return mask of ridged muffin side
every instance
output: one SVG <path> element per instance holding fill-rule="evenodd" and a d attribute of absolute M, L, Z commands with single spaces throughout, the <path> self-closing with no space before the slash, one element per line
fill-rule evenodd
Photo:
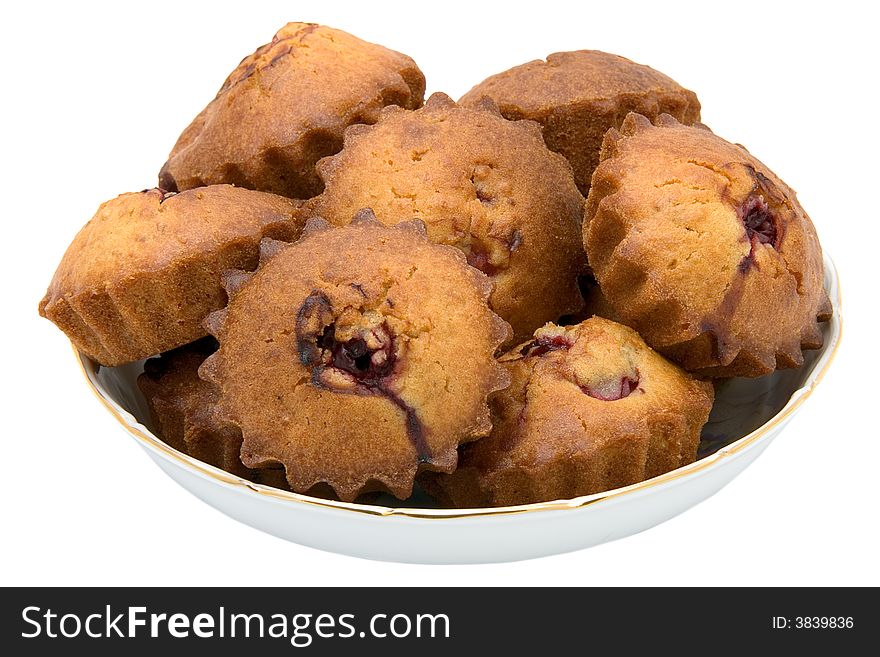
<path fill-rule="evenodd" d="M 426 473 L 421 481 L 440 501 L 458 508 L 514 505 L 578 497 L 639 482 L 695 461 L 702 426 L 707 422 L 714 397 L 713 385 L 696 379 L 649 348 L 633 329 L 595 316 L 575 326 L 561 327 L 550 324 L 538 330 L 533 339 L 500 358 L 512 378 L 510 386 L 492 396 L 493 430 L 488 437 L 462 447 L 458 470 L 449 475 Z"/>
<path fill-rule="evenodd" d="M 260 239 L 267 237 L 294 241 L 301 232 L 300 203 L 280 196 L 221 185 L 174 194 L 160 189 L 124 194 L 101 205 L 94 217 L 81 229 L 67 249 L 39 306 L 40 314 L 56 324 L 81 351 L 104 366 L 118 366 L 184 345 L 207 334 L 201 323 L 207 314 L 225 305 L 226 297 L 221 284 L 221 272 L 230 268 L 252 269 L 257 264 Z"/>
<path fill-rule="evenodd" d="M 599 161 L 599 154 L 604 133 L 612 127 L 619 127 L 628 112 L 636 112 L 653 119 L 663 113 L 669 114 L 688 125 L 699 121 L 701 107 L 696 95 L 659 71 L 617 55 L 594 50 L 580 50 L 550 54 L 546 59 L 529 62 L 492 76 L 477 85 L 458 101 L 465 106 L 477 108 L 484 97 L 492 99 L 506 118 L 513 120 L 530 119 L 540 123 L 548 148 L 566 157 L 572 166 L 577 186 L 584 196 L 588 194 L 592 174 Z"/>
<path fill-rule="evenodd" d="M 589 261 L 602 291 L 618 317 L 640 333 L 648 344 L 690 371 L 716 377 L 759 376 L 780 368 L 799 367 L 803 362 L 802 349 L 820 348 L 823 337 L 818 323 L 828 319 L 832 310 L 824 288 L 822 251 L 813 225 L 791 188 L 741 146 L 726 141 L 704 128 L 685 126 L 665 114 L 654 125 L 645 117 L 630 113 L 620 130 L 609 130 L 602 147 L 602 161 L 594 175 L 586 210 L 584 241 Z"/>
<path fill-rule="evenodd" d="M 340 150 L 343 130 L 351 124 L 376 122 L 380 108 L 394 104 L 411 110 L 422 105 L 426 80 L 412 58 L 330 27 L 307 23 L 289 23 L 276 33 L 272 41 L 245 58 L 227 78 L 217 95 L 180 135 L 159 175 L 159 187 L 176 191 L 211 184 L 226 183 L 303 199 L 317 194 L 322 187 L 313 167 L 318 159 Z"/>

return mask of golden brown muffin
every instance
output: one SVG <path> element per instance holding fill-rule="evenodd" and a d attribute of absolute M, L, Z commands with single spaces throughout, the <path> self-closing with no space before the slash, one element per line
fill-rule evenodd
<path fill-rule="evenodd" d="M 695 461 L 701 428 L 708 419 L 714 396 L 712 384 L 698 381 L 647 347 L 635 330 L 596 316 L 574 327 L 559 327 L 549 324 L 535 332 L 534 340 L 515 349 L 501 359 L 511 375 L 511 386 L 492 397 L 493 429 L 490 436 L 462 447 L 458 470 L 450 475 L 427 473 L 421 477 L 426 488 L 444 502 L 459 507 L 504 506 L 578 497 L 639 482 Z"/>
<path fill-rule="evenodd" d="M 172 447 L 199 460 L 251 481 L 280 488 L 288 488 L 283 468 L 249 469 L 242 464 L 240 454 L 242 441 L 241 433 L 231 426 L 218 423 L 213 414 L 218 395 L 216 387 L 198 377 L 198 369 L 207 356 L 216 351 L 216 340 L 208 337 L 148 360 L 144 363 L 144 371 L 138 378 L 137 383 L 147 402 L 154 422 L 161 438 Z"/>
<path fill-rule="evenodd" d="M 224 186 L 213 186 L 176 194 L 157 189 L 125 194 L 101 205 L 94 217 L 84 226 L 68 248 L 39 307 L 40 314 L 54 322 L 80 350 L 104 366 L 116 366 L 178 347 L 206 335 L 201 322 L 210 311 L 223 307 L 227 298 L 219 280 L 221 271 L 231 268 L 253 269 L 257 264 L 260 239 L 266 236 L 287 240 L 297 239 L 302 228 L 298 202 L 275 195 Z"/>
<path fill-rule="evenodd" d="M 249 468 L 283 463 L 292 489 L 302 493 L 321 481 L 331 486 L 342 500 L 353 500 L 359 493 L 383 487 L 401 499 L 410 495 L 415 475 L 420 468 L 449 472 L 455 468 L 459 443 L 487 434 L 491 427 L 486 396 L 508 383 L 493 354 L 510 330 L 486 305 L 491 285 L 483 274 L 467 265 L 460 251 L 428 242 L 421 222 L 408 222 L 386 229 L 367 211 L 347 227 L 332 229 L 325 221 L 311 220 L 301 241 L 291 245 L 266 240 L 262 248 L 260 268 L 253 274 L 231 273 L 227 278 L 229 307 L 210 316 L 207 323 L 221 348 L 203 364 L 199 374 L 219 386 L 218 417 L 240 428 L 244 437 L 242 460 Z"/>
<path fill-rule="evenodd" d="M 549 148 L 564 155 L 572 165 L 577 185 L 585 197 L 589 192 L 591 176 L 598 162 L 603 135 L 610 127 L 618 127 L 628 112 L 634 111 L 654 119 L 661 113 L 668 113 L 688 125 L 700 119 L 700 104 L 695 94 L 659 72 L 619 56 L 598 51 L 581 50 L 550 54 L 545 61 L 536 60 L 492 76 L 477 85 L 459 100 L 462 105 L 475 106 L 485 97 L 492 98 L 507 119 L 535 119 L 543 128 L 544 138 Z"/>
<path fill-rule="evenodd" d="M 304 23 L 289 23 L 276 34 L 272 41 L 244 59 L 229 76 L 214 99 L 182 133 L 159 175 L 159 186 L 175 191 L 216 183 L 227 183 L 297 198 L 307 198 L 320 192 L 320 183 L 313 168 L 319 158 L 337 152 L 341 146 L 343 129 L 351 124 L 375 122 L 380 108 L 392 104 L 411 109 L 422 105 L 426 79 L 411 58 L 328 27 Z"/>
<path fill-rule="evenodd" d="M 385 111 L 375 127 L 355 126 L 346 131 L 344 147 L 340 154 L 320 161 L 318 171 L 326 185 L 324 193 L 311 203 L 313 212 L 335 224 L 344 226 L 361 207 L 370 207 L 386 226 L 415 218 L 425 221 L 430 240 L 454 246 L 464 251 L 470 264 L 487 274 L 496 286 L 491 298 L 491 308 L 512 325 L 516 341 L 528 338 L 538 326 L 578 309 L 582 304 L 575 280 L 586 262 L 580 238 L 583 198 L 575 187 L 570 168 L 563 158 L 545 148 L 538 126 L 531 122 L 508 122 L 496 113 L 459 108 L 445 94 L 433 94 L 423 109 L 411 113 L 394 108 Z"/>
<path fill-rule="evenodd" d="M 816 321 L 828 319 L 831 309 L 823 284 L 823 257 L 814 227 L 790 188 L 742 147 L 729 143 L 705 129 L 683 126 L 670 116 L 661 116 L 656 127 L 645 117 L 629 114 L 620 131 L 610 130 L 602 148 L 602 161 L 594 175 L 584 228 L 585 243 L 591 265 L 605 296 L 623 321 L 637 330 L 647 343 L 688 370 L 715 377 L 758 376 L 780 367 L 799 367 L 803 361 L 802 348 L 819 348 L 823 338 Z"/>

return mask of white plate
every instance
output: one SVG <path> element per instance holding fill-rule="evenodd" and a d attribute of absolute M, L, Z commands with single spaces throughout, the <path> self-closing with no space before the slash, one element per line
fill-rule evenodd
<path fill-rule="evenodd" d="M 452 510 L 433 508 L 427 496 L 416 496 L 404 503 L 388 498 L 388 506 L 330 501 L 255 484 L 191 458 L 166 445 L 147 428 L 149 413 L 135 382 L 143 363 L 102 369 L 81 353 L 78 358 L 91 388 L 107 408 L 165 472 L 187 490 L 233 518 L 281 538 L 320 549 L 372 559 L 421 563 L 474 563 L 512 561 L 577 550 L 637 533 L 667 520 L 713 495 L 754 461 L 783 428 L 826 373 L 841 339 L 841 310 L 837 274 L 831 259 L 825 256 L 825 285 L 834 307 L 834 317 L 823 326 L 824 348 L 807 353 L 801 369 L 780 371 L 758 379 L 734 379 L 720 385 L 709 423 L 704 428 L 699 461 L 636 485 L 579 498 L 503 508 Z"/>

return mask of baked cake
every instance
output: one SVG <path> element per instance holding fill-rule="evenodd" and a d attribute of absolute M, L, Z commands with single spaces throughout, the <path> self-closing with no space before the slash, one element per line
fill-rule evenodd
<path fill-rule="evenodd" d="M 589 192 L 591 176 L 598 162 L 603 136 L 609 128 L 618 127 L 628 112 L 633 111 L 652 118 L 666 112 L 688 125 L 700 119 L 700 104 L 696 95 L 660 72 L 616 55 L 593 50 L 552 53 L 546 59 L 529 62 L 492 76 L 477 85 L 461 98 L 460 103 L 466 106 L 477 106 L 485 97 L 492 98 L 507 119 L 531 119 L 541 124 L 545 140 L 549 148 L 564 155 L 572 165 L 577 185 L 585 197 Z"/>
<path fill-rule="evenodd" d="M 274 39 L 243 60 L 226 80 L 215 98 L 181 134 L 159 175 L 159 187 L 176 191 L 216 183 L 225 183 L 304 199 L 320 192 L 320 183 L 313 169 L 318 159 L 340 150 L 343 128 L 355 123 L 373 123 L 382 107 L 392 104 L 411 109 L 422 105 L 426 79 L 411 58 L 375 44 L 368 43 L 342 31 L 310 23 L 289 23 L 275 34 Z"/>
<path fill-rule="evenodd" d="M 606 299 L 620 319 L 637 330 L 648 344 L 690 371 L 713 377 L 760 376 L 780 367 L 799 367 L 803 362 L 802 349 L 820 348 L 823 339 L 817 322 L 829 319 L 831 308 L 823 284 L 823 255 L 814 227 L 791 188 L 741 146 L 726 141 L 704 128 L 684 126 L 670 116 L 661 116 L 655 126 L 644 116 L 629 114 L 621 129 L 607 133 L 589 197 L 583 236 L 590 263 Z"/>
<path fill-rule="evenodd" d="M 346 132 L 343 151 L 320 162 L 317 169 L 326 186 L 322 195 L 311 202 L 311 212 L 335 224 L 344 226 L 359 208 L 371 207 L 381 222 L 390 225 L 415 218 L 425 221 L 429 238 L 437 243 L 453 245 L 465 252 L 469 263 L 489 276 L 495 284 L 490 307 L 513 326 L 515 341 L 527 339 L 537 327 L 579 309 L 582 303 L 577 287 L 577 275 L 586 265 L 579 235 L 584 202 L 573 181 L 570 167 L 563 158 L 545 148 L 538 125 L 529 121 L 509 122 L 495 112 L 459 108 L 444 94 L 434 94 L 423 109 L 411 112 L 389 107 L 375 126 L 354 126 Z"/>
<path fill-rule="evenodd" d="M 490 436 L 462 447 L 459 468 L 451 475 L 428 473 L 423 477 L 425 487 L 445 503 L 457 507 L 504 506 L 578 497 L 639 482 L 695 461 L 701 429 L 708 419 L 714 396 L 712 384 L 697 380 L 649 348 L 633 329 L 596 316 L 570 328 L 549 324 L 535 332 L 534 340 L 515 349 L 501 359 L 511 377 L 511 386 L 492 397 L 493 427 Z"/>
<path fill-rule="evenodd" d="M 242 461 L 250 468 L 282 463 L 293 491 L 304 492 L 323 481 L 343 500 L 352 500 L 360 493 L 379 488 L 406 499 L 420 468 L 448 472 L 455 469 L 459 444 L 487 434 L 491 427 L 486 396 L 508 383 L 493 354 L 509 333 L 509 326 L 488 309 L 489 281 L 480 271 L 468 266 L 460 251 L 428 242 L 421 222 L 402 223 L 392 229 L 383 226 L 365 211 L 347 228 L 330 228 L 326 222 L 311 220 L 301 241 L 291 245 L 268 240 L 263 243 L 260 267 L 255 273 L 229 273 L 225 279 L 230 300 L 227 308 L 211 315 L 207 323 L 221 346 L 200 368 L 200 375 L 219 386 L 218 417 L 243 431 Z"/>
<path fill-rule="evenodd" d="M 175 194 L 160 189 L 124 194 L 101 205 L 93 218 L 84 226 L 68 248 L 39 307 L 39 312 L 63 330 L 79 350 L 106 367 L 120 365 L 178 347 L 207 335 L 201 323 L 208 313 L 224 306 L 226 298 L 220 279 L 221 270 L 232 268 L 252 269 L 257 265 L 260 240 L 265 236 L 289 241 L 298 238 L 302 228 L 298 202 L 275 195 L 220 185 Z"/>

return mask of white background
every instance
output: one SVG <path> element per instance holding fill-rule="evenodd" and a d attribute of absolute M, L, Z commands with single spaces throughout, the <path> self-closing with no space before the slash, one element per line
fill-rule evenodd
<path fill-rule="evenodd" d="M 2 288 L 2 438 L 0 584 L 233 585 L 611 585 L 880 584 L 877 481 L 880 445 L 877 363 L 878 240 L 878 49 L 872 3 L 824 3 L 816 10 L 804 3 L 693 3 L 519 3 L 161 2 L 118 2 L 106 5 L 6 3 L 2 12 L 2 230 L 4 245 Z M 489 74 L 561 49 L 595 48 L 618 53 L 661 70 L 700 94 L 704 121 L 724 137 L 744 144 L 795 188 L 841 272 L 844 312 L 844 343 L 826 379 L 782 435 L 749 470 L 710 500 L 653 530 L 587 551 L 513 564 L 458 567 L 385 564 L 339 556 L 289 544 L 232 521 L 188 494 L 160 472 L 96 401 L 81 379 L 68 342 L 54 326 L 37 316 L 37 305 L 68 242 L 101 202 L 121 192 L 150 187 L 178 134 L 212 97 L 233 67 L 289 20 L 319 21 L 411 55 L 427 75 L 429 91 L 443 90 L 456 98 Z"/>

